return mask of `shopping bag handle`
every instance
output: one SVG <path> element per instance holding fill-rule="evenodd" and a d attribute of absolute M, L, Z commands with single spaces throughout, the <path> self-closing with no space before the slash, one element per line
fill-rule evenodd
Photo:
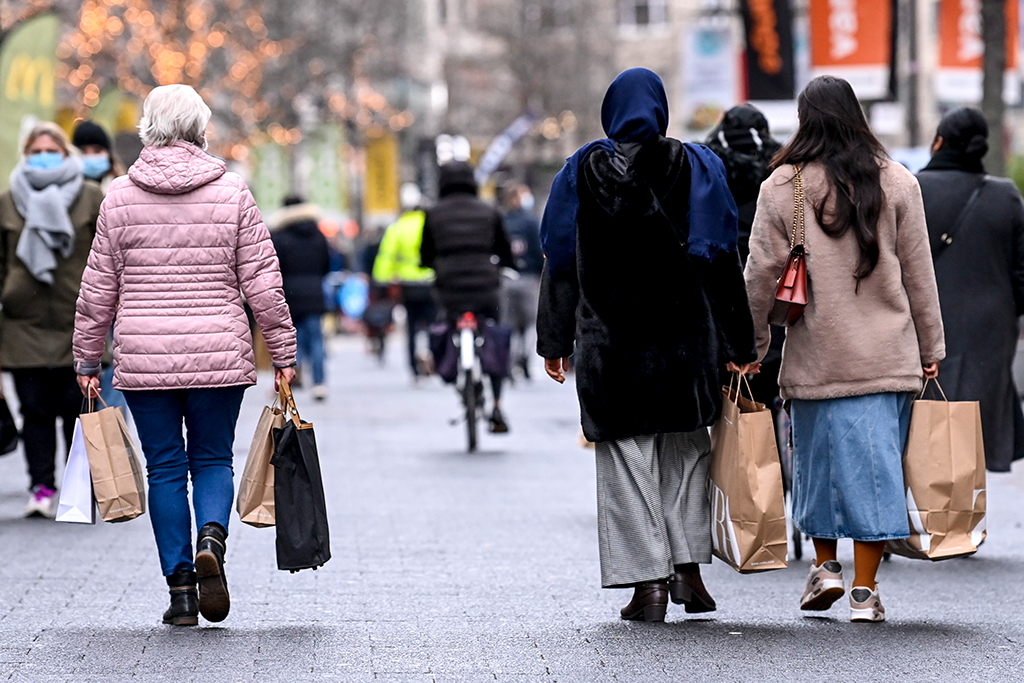
<path fill-rule="evenodd" d="M 80 412 L 90 413 L 95 412 L 95 400 L 98 399 L 104 408 L 109 408 L 109 406 L 102 397 L 102 395 L 100 391 L 93 388 L 91 384 L 89 387 L 83 400 L 82 405 L 85 410 L 80 409 Z"/>
<path fill-rule="evenodd" d="M 920 394 L 917 400 L 921 400 L 924 396 L 928 386 L 929 382 L 934 382 L 940 393 L 942 397 L 945 402 L 949 402 L 937 378 L 926 378 Z"/>
<path fill-rule="evenodd" d="M 733 382 L 736 381 L 736 388 L 735 399 L 730 399 L 737 406 L 739 399 L 742 394 L 742 386 L 746 385 L 748 397 L 749 397 L 751 401 L 754 401 L 753 393 L 746 375 L 736 372 L 731 373 L 729 388 L 730 397 L 733 397 Z"/>
<path fill-rule="evenodd" d="M 278 398 L 285 413 L 290 415 L 293 422 L 297 428 L 301 428 L 301 419 L 299 415 L 289 383 L 283 376 L 279 380 Z"/>

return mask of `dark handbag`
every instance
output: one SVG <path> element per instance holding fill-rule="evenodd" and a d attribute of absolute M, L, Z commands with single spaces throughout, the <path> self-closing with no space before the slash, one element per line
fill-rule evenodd
<path fill-rule="evenodd" d="M 279 392 L 287 418 L 283 428 L 274 430 L 274 453 L 270 462 L 275 468 L 274 492 L 276 519 L 276 554 L 279 569 L 294 572 L 309 568 L 315 569 L 325 564 L 330 558 L 328 518 L 313 425 L 300 419 L 289 385 L 282 379 Z"/>
<path fill-rule="evenodd" d="M 808 277 L 806 261 L 805 240 L 804 192 L 799 166 L 794 166 L 794 209 L 792 230 L 790 239 L 791 251 L 779 278 L 774 303 L 769 316 L 769 322 L 774 325 L 783 326 L 791 326 L 801 318 L 808 303 Z M 799 242 L 796 241 L 799 229 Z"/>
<path fill-rule="evenodd" d="M 437 323 L 430 326 L 429 331 L 429 344 L 434 363 L 435 372 L 440 376 L 445 383 L 453 383 L 457 380 L 458 366 L 458 350 L 453 339 L 453 327 L 447 323 Z"/>
<path fill-rule="evenodd" d="M 0 455 L 6 455 L 16 450 L 19 439 L 19 433 L 15 422 L 5 398 L 0 394 Z"/>
<path fill-rule="evenodd" d="M 510 362 L 512 329 L 507 326 L 497 324 L 492 321 L 487 321 L 482 327 L 483 343 L 480 349 L 481 370 L 486 374 L 503 378 L 509 377 L 511 373 Z"/>

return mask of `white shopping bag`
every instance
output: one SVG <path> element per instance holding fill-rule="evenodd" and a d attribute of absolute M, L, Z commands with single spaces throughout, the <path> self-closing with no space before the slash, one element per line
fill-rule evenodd
<path fill-rule="evenodd" d="M 63 522 L 95 524 L 95 506 L 91 473 L 81 420 L 76 418 L 74 434 L 60 492 L 56 521 Z"/>

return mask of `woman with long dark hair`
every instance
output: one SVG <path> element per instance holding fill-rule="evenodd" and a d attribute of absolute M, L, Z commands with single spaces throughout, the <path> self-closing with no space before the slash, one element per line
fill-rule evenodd
<path fill-rule="evenodd" d="M 794 444 L 793 517 L 798 527 L 813 538 L 816 555 L 800 605 L 803 610 L 825 611 L 846 592 L 841 567 L 836 558 L 837 538 L 853 538 L 855 574 L 850 593 L 851 621 L 883 621 L 885 617 L 875 578 L 887 540 L 909 536 L 901 463 L 914 392 L 922 390 L 922 377 L 935 377 L 945 353 L 942 323 L 920 189 L 913 175 L 892 160 L 870 130 L 851 86 L 842 79 L 824 76 L 812 80 L 798 98 L 799 131 L 775 158 L 776 169 L 761 189 L 745 274 L 760 355 L 766 353 L 770 339 L 768 322 L 778 279 L 795 240 L 805 245 L 810 301 L 801 318 L 788 328 L 780 377 L 781 395 L 790 402 Z M 800 205 L 806 207 L 804 231 L 798 230 L 794 215 Z"/>

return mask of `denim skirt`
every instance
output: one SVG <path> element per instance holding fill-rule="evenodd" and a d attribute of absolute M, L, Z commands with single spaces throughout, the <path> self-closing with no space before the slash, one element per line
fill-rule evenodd
<path fill-rule="evenodd" d="M 909 529 L 902 465 L 902 456 L 908 433 L 913 395 L 904 393 L 881 393 L 861 396 L 824 400 L 792 400 L 793 472 L 792 510 L 795 525 L 810 537 L 827 539 L 850 538 L 860 541 L 874 541 L 907 538 Z"/>

